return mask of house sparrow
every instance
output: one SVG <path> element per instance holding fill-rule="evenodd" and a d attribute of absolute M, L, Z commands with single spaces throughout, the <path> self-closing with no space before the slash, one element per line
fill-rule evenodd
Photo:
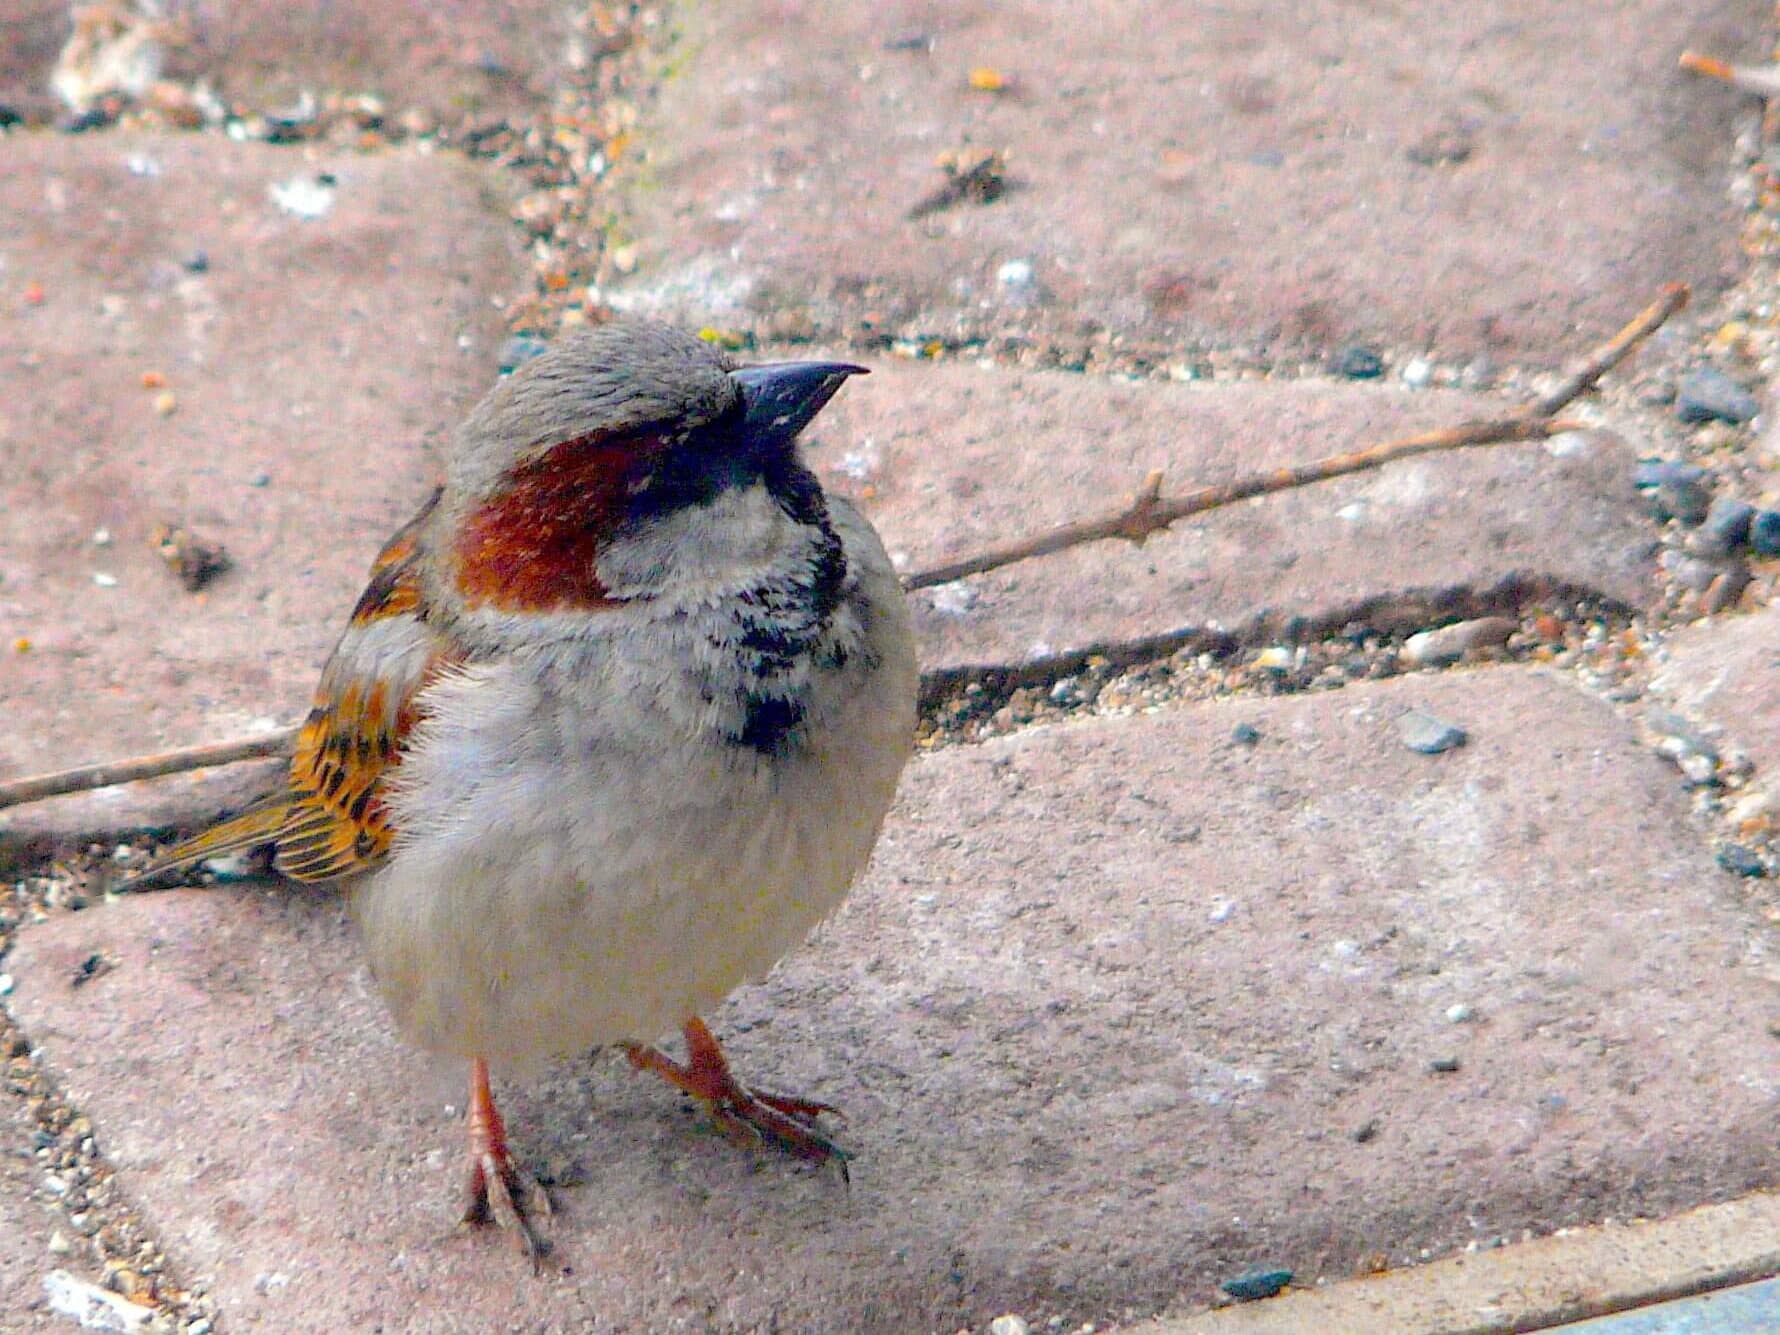
<path fill-rule="evenodd" d="M 470 1060 L 468 1220 L 505 1226 L 536 1264 L 541 1246 L 530 1221 L 549 1201 L 513 1159 L 489 1089 L 489 1062 L 517 1068 L 610 1043 L 706 1104 L 722 1126 L 817 1161 L 846 1160 L 817 1124 L 827 1104 L 745 1088 L 699 1016 L 795 946 L 836 906 L 867 861 L 912 744 L 917 676 L 911 629 L 897 578 L 874 530 L 846 501 L 828 497 L 796 452 L 795 437 L 859 366 L 815 361 L 739 367 L 705 342 L 658 324 L 628 321 L 567 338 L 495 387 L 448 441 L 444 483 L 384 548 L 323 675 L 282 791 L 160 856 L 137 881 L 228 853 L 269 848 L 273 867 L 289 879 L 345 884 L 374 976 L 402 1032 L 421 1047 Z M 649 1044 L 678 1025 L 688 1056 L 679 1062 Z"/>

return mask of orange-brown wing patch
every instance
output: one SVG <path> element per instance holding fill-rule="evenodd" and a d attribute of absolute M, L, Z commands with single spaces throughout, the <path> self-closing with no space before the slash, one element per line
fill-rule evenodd
<path fill-rule="evenodd" d="M 290 774 L 290 813 L 276 839 L 274 865 L 282 874 L 299 881 L 322 881 L 369 869 L 386 854 L 394 835 L 380 792 L 383 781 L 400 760 L 402 746 L 418 717 L 414 699 L 450 656 L 425 622 L 424 595 L 419 580 L 418 530 L 439 499 L 436 491 L 419 514 L 390 540 L 375 561 L 368 584 L 324 674 L 310 714 L 298 736 Z"/>

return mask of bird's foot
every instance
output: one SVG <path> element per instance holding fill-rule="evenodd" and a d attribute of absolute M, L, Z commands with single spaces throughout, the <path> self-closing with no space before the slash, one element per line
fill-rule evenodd
<path fill-rule="evenodd" d="M 553 1212 L 549 1198 L 542 1186 L 515 1161 L 506 1142 L 504 1125 L 494 1105 L 489 1087 L 486 1063 L 479 1059 L 473 1063 L 469 1116 L 470 1169 L 461 1221 L 466 1227 L 490 1223 L 508 1232 L 537 1272 L 547 1245 L 532 1228 L 531 1217 L 547 1217 Z"/>
<path fill-rule="evenodd" d="M 718 1043 L 703 1022 L 695 1019 L 683 1027 L 689 1058 L 681 1064 L 652 1046 L 626 1044 L 625 1051 L 634 1068 L 654 1072 L 707 1106 L 716 1125 L 739 1144 L 769 1143 L 809 1163 L 837 1163 L 843 1181 L 848 1178 L 847 1165 L 852 1155 L 830 1139 L 817 1122 L 822 1113 L 839 1115 L 839 1110 L 823 1102 L 746 1087 L 736 1079 Z"/>

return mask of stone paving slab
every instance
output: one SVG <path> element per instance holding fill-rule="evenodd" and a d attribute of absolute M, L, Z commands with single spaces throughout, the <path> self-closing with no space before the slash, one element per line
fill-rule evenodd
<path fill-rule="evenodd" d="M 1767 944 L 1705 852 L 1674 778 L 1616 715 L 1553 674 L 1500 668 L 1056 726 L 917 760 L 867 882 L 817 940 L 714 1017 L 740 1067 L 766 1085 L 809 1091 L 848 1109 L 854 1185 L 740 1152 L 616 1061 L 562 1067 L 502 1093 L 519 1143 L 560 1180 L 555 1270 L 536 1281 L 502 1244 L 448 1234 L 460 1149 L 458 1076 L 397 1046 L 332 899 L 312 891 L 175 892 L 116 903 L 27 928 L 9 958 L 13 1013 L 185 1273 L 208 1276 L 225 1319 L 287 1329 L 625 1329 L 949 1331 L 1016 1310 L 1032 1321 L 1136 1319 L 1179 1300 L 1203 1304 L 1219 1280 L 1260 1261 L 1289 1265 L 1307 1280 L 1528 1229 L 1679 1209 L 1774 1180 L 1776 976 Z M 1470 744 L 1436 758 L 1403 749 L 1393 720 L 1414 705 L 1469 728 Z M 95 950 L 118 964 L 75 991 L 67 978 Z M 1236 722 L 1259 728 L 1256 746 L 1231 743 Z"/>
<path fill-rule="evenodd" d="M 0 29 L 6 39 L 0 42 L 0 105 L 22 120 L 47 120 L 61 108 L 49 88 L 49 75 L 71 28 L 67 0 L 4 0 L 0 5 Z"/>
<path fill-rule="evenodd" d="M 232 103 L 267 112 L 294 108 L 303 93 L 370 93 L 385 98 L 392 114 L 416 108 L 440 119 L 524 117 L 549 104 L 558 82 L 596 54 L 575 27 L 573 6 L 539 0 L 438 0 L 390 4 L 385 0 L 179 0 L 160 7 L 169 21 L 156 28 L 164 76 L 184 82 L 202 81 Z M 69 110 L 58 102 L 45 106 L 51 78 L 71 29 L 68 0 L 5 0 L 0 5 L 0 100 L 30 111 L 33 119 Z M 97 69 L 101 56 L 72 59 L 70 69 Z"/>
<path fill-rule="evenodd" d="M 1289 6 L 1242 0 L 1172 23 L 1120 0 L 937 7 L 919 0 L 840 6 L 809 0 L 742 0 L 681 11 L 687 32 L 645 137 L 646 166 L 628 179 L 639 272 L 618 290 L 626 302 L 729 328 L 812 328 L 820 336 L 1024 336 L 1084 342 L 1101 329 L 1154 349 L 1194 340 L 1331 349 L 1353 340 L 1551 365 L 1607 335 L 1665 281 L 1684 280 L 1707 292 L 1741 271 L 1725 144 L 1744 105 L 1736 95 L 1702 88 L 1674 68 L 1683 46 L 1761 57 L 1762 0 L 1639 0 L 1607 6 L 1531 6 L 1498 0 L 1458 8 L 1432 0 L 1368 8 L 1332 0 Z M 941 181 L 937 156 L 967 150 L 1006 150 L 1009 189 L 999 200 L 910 217 Z"/>
<path fill-rule="evenodd" d="M 1780 1195 L 1754 1193 L 1661 1220 L 1620 1221 L 1318 1288 L 1296 1288 L 1280 1298 L 1122 1328 L 1122 1335 L 1326 1335 L 1330 1332 L 1415 1332 L 1420 1335 L 1493 1335 L 1547 1329 L 1588 1314 L 1624 1311 L 1624 1327 L 1602 1324 L 1616 1335 L 1695 1334 L 1680 1312 L 1704 1318 L 1714 1310 L 1748 1311 L 1767 1286 L 1742 1282 L 1780 1270 Z M 1757 1319 L 1723 1329 L 1747 1332 L 1772 1328 Z M 1677 1297 L 1724 1284 L 1739 1285 L 1695 1299 Z M 1599 1335 L 1600 1328 L 1591 1324 L 1560 1328 Z"/>
<path fill-rule="evenodd" d="M 1653 690 L 1704 722 L 1718 726 L 1727 742 L 1746 750 L 1777 797 L 1780 789 L 1772 780 L 1780 771 L 1780 608 L 1769 608 L 1747 616 L 1722 618 L 1685 628 L 1669 638 L 1665 662 L 1653 680 Z"/>
<path fill-rule="evenodd" d="M 1101 542 L 915 597 L 925 667 L 1013 663 L 1213 624 L 1244 635 L 1284 635 L 1358 618 L 1419 627 L 1459 607 L 1477 608 L 1518 585 L 1582 589 L 1638 607 L 1654 597 L 1653 531 L 1631 483 L 1635 452 L 1611 435 L 1599 434 L 1419 457 L 1381 470 L 1232 506 L 1154 537 L 1143 547 Z M 1164 469 L 1170 494 L 1505 411 L 1503 403 L 1479 395 L 1334 383 L 1140 384 L 1074 374 L 889 362 L 848 388 L 810 429 L 808 454 L 837 491 L 859 495 L 905 569 L 917 569 L 1125 503 L 1152 469 Z"/>
<path fill-rule="evenodd" d="M 0 737 L 0 777 L 240 735 L 259 717 L 297 717 L 379 545 L 425 496 L 433 470 L 426 444 L 492 382 L 502 331 L 496 302 L 528 280 L 505 214 L 502 178 L 460 160 L 411 154 L 311 155 L 198 136 L 17 136 L 7 140 L 0 189 L 0 449 L 0 687 L 8 722 Z M 158 522 L 183 524 L 226 547 L 235 565 L 195 596 L 175 579 L 150 541 Z M 166 789 L 132 790 L 0 816 L 0 832 L 40 818 L 99 828 L 149 820 Z M 306 219 L 279 208 L 269 191 L 295 182 L 324 214 Z"/>

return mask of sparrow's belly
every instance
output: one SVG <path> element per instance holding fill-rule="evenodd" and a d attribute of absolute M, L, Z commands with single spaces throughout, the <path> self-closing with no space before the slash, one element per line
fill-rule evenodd
<path fill-rule="evenodd" d="M 714 1006 L 740 982 L 763 973 L 835 907 L 867 860 L 907 751 L 911 708 L 878 708 L 855 696 L 846 727 L 824 730 L 824 746 L 772 759 L 718 740 L 622 754 L 595 746 L 583 758 L 530 754 L 517 743 L 503 767 L 467 737 L 455 754 L 423 753 L 401 807 L 454 814 L 401 838 L 391 862 L 359 891 L 355 904 L 373 970 L 403 1031 L 429 1049 L 519 1065 L 620 1040 L 648 1041 Z M 864 683 L 873 690 L 912 693 L 912 681 Z"/>

